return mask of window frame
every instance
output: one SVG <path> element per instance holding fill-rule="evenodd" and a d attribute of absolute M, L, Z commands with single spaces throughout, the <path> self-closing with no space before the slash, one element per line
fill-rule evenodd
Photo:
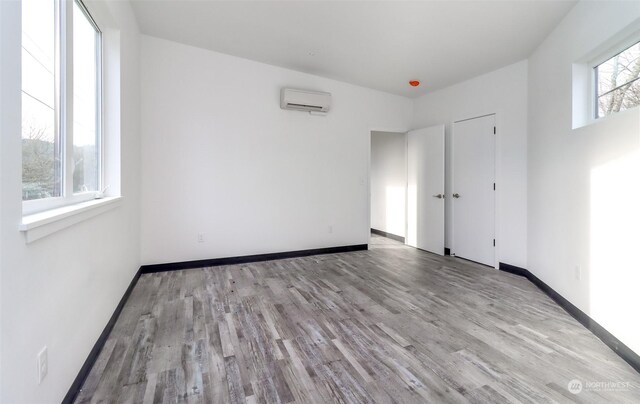
<path fill-rule="evenodd" d="M 599 99 L 598 92 L 598 80 L 597 67 L 632 47 L 640 43 L 640 32 L 637 33 L 616 44 L 616 46 L 609 48 L 607 52 L 600 55 L 589 63 L 589 68 L 591 73 L 590 98 L 590 117 L 593 122 L 598 121 L 624 111 L 613 112 L 607 115 L 599 116 L 599 107 L 598 103 Z M 634 81 L 632 80 L 616 88 L 626 85 Z M 629 109 L 639 107 L 636 106 Z"/>
<path fill-rule="evenodd" d="M 54 102 L 55 136 L 60 142 L 61 196 L 52 197 L 22 201 L 22 207 L 23 215 L 29 215 L 91 200 L 103 189 L 105 181 L 104 130 L 103 63 L 104 59 L 103 50 L 103 33 L 82 0 L 54 0 L 55 16 L 54 33 L 55 58 L 54 62 L 55 70 L 54 79 L 55 87 Z M 98 163 L 97 190 L 73 193 L 73 168 L 74 160 L 73 123 L 73 16 L 74 3 L 78 6 L 96 32 L 96 51 L 96 150 Z"/>

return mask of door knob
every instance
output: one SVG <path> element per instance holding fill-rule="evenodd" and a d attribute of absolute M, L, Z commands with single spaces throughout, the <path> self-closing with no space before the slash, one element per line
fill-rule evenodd
<path fill-rule="evenodd" d="M 444 198 L 446 196 L 442 194 L 435 194 L 437 195 L 433 195 L 433 197 L 440 199 Z"/>
<path fill-rule="evenodd" d="M 455 198 L 459 198 L 461 196 L 457 193 L 454 193 L 452 196 Z"/>

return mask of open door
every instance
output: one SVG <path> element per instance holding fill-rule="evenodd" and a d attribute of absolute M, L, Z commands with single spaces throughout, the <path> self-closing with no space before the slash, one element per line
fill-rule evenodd
<path fill-rule="evenodd" d="M 445 175 L 445 133 L 444 124 L 408 132 L 407 137 L 407 234 L 406 243 L 411 246 L 444 256 L 445 228 L 445 208 L 444 197 Z"/>

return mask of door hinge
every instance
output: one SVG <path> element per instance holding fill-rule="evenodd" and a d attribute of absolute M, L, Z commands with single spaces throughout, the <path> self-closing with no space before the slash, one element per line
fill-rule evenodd
<path fill-rule="evenodd" d="M 493 130 L 494 136 L 496 133 L 496 126 L 494 126 Z"/>
<path fill-rule="evenodd" d="M 493 188 L 494 192 L 496 189 L 496 185 L 497 184 L 493 183 Z"/>
<path fill-rule="evenodd" d="M 493 245 L 495 248 L 496 243 L 494 238 L 493 241 Z"/>

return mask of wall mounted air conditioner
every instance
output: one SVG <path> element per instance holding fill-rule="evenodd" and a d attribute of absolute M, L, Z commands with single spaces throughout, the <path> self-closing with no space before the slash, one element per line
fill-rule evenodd
<path fill-rule="evenodd" d="M 291 110 L 307 111 L 311 113 L 325 113 L 329 111 L 331 104 L 331 93 L 284 88 L 281 91 L 281 100 L 280 105 L 282 109 Z"/>

